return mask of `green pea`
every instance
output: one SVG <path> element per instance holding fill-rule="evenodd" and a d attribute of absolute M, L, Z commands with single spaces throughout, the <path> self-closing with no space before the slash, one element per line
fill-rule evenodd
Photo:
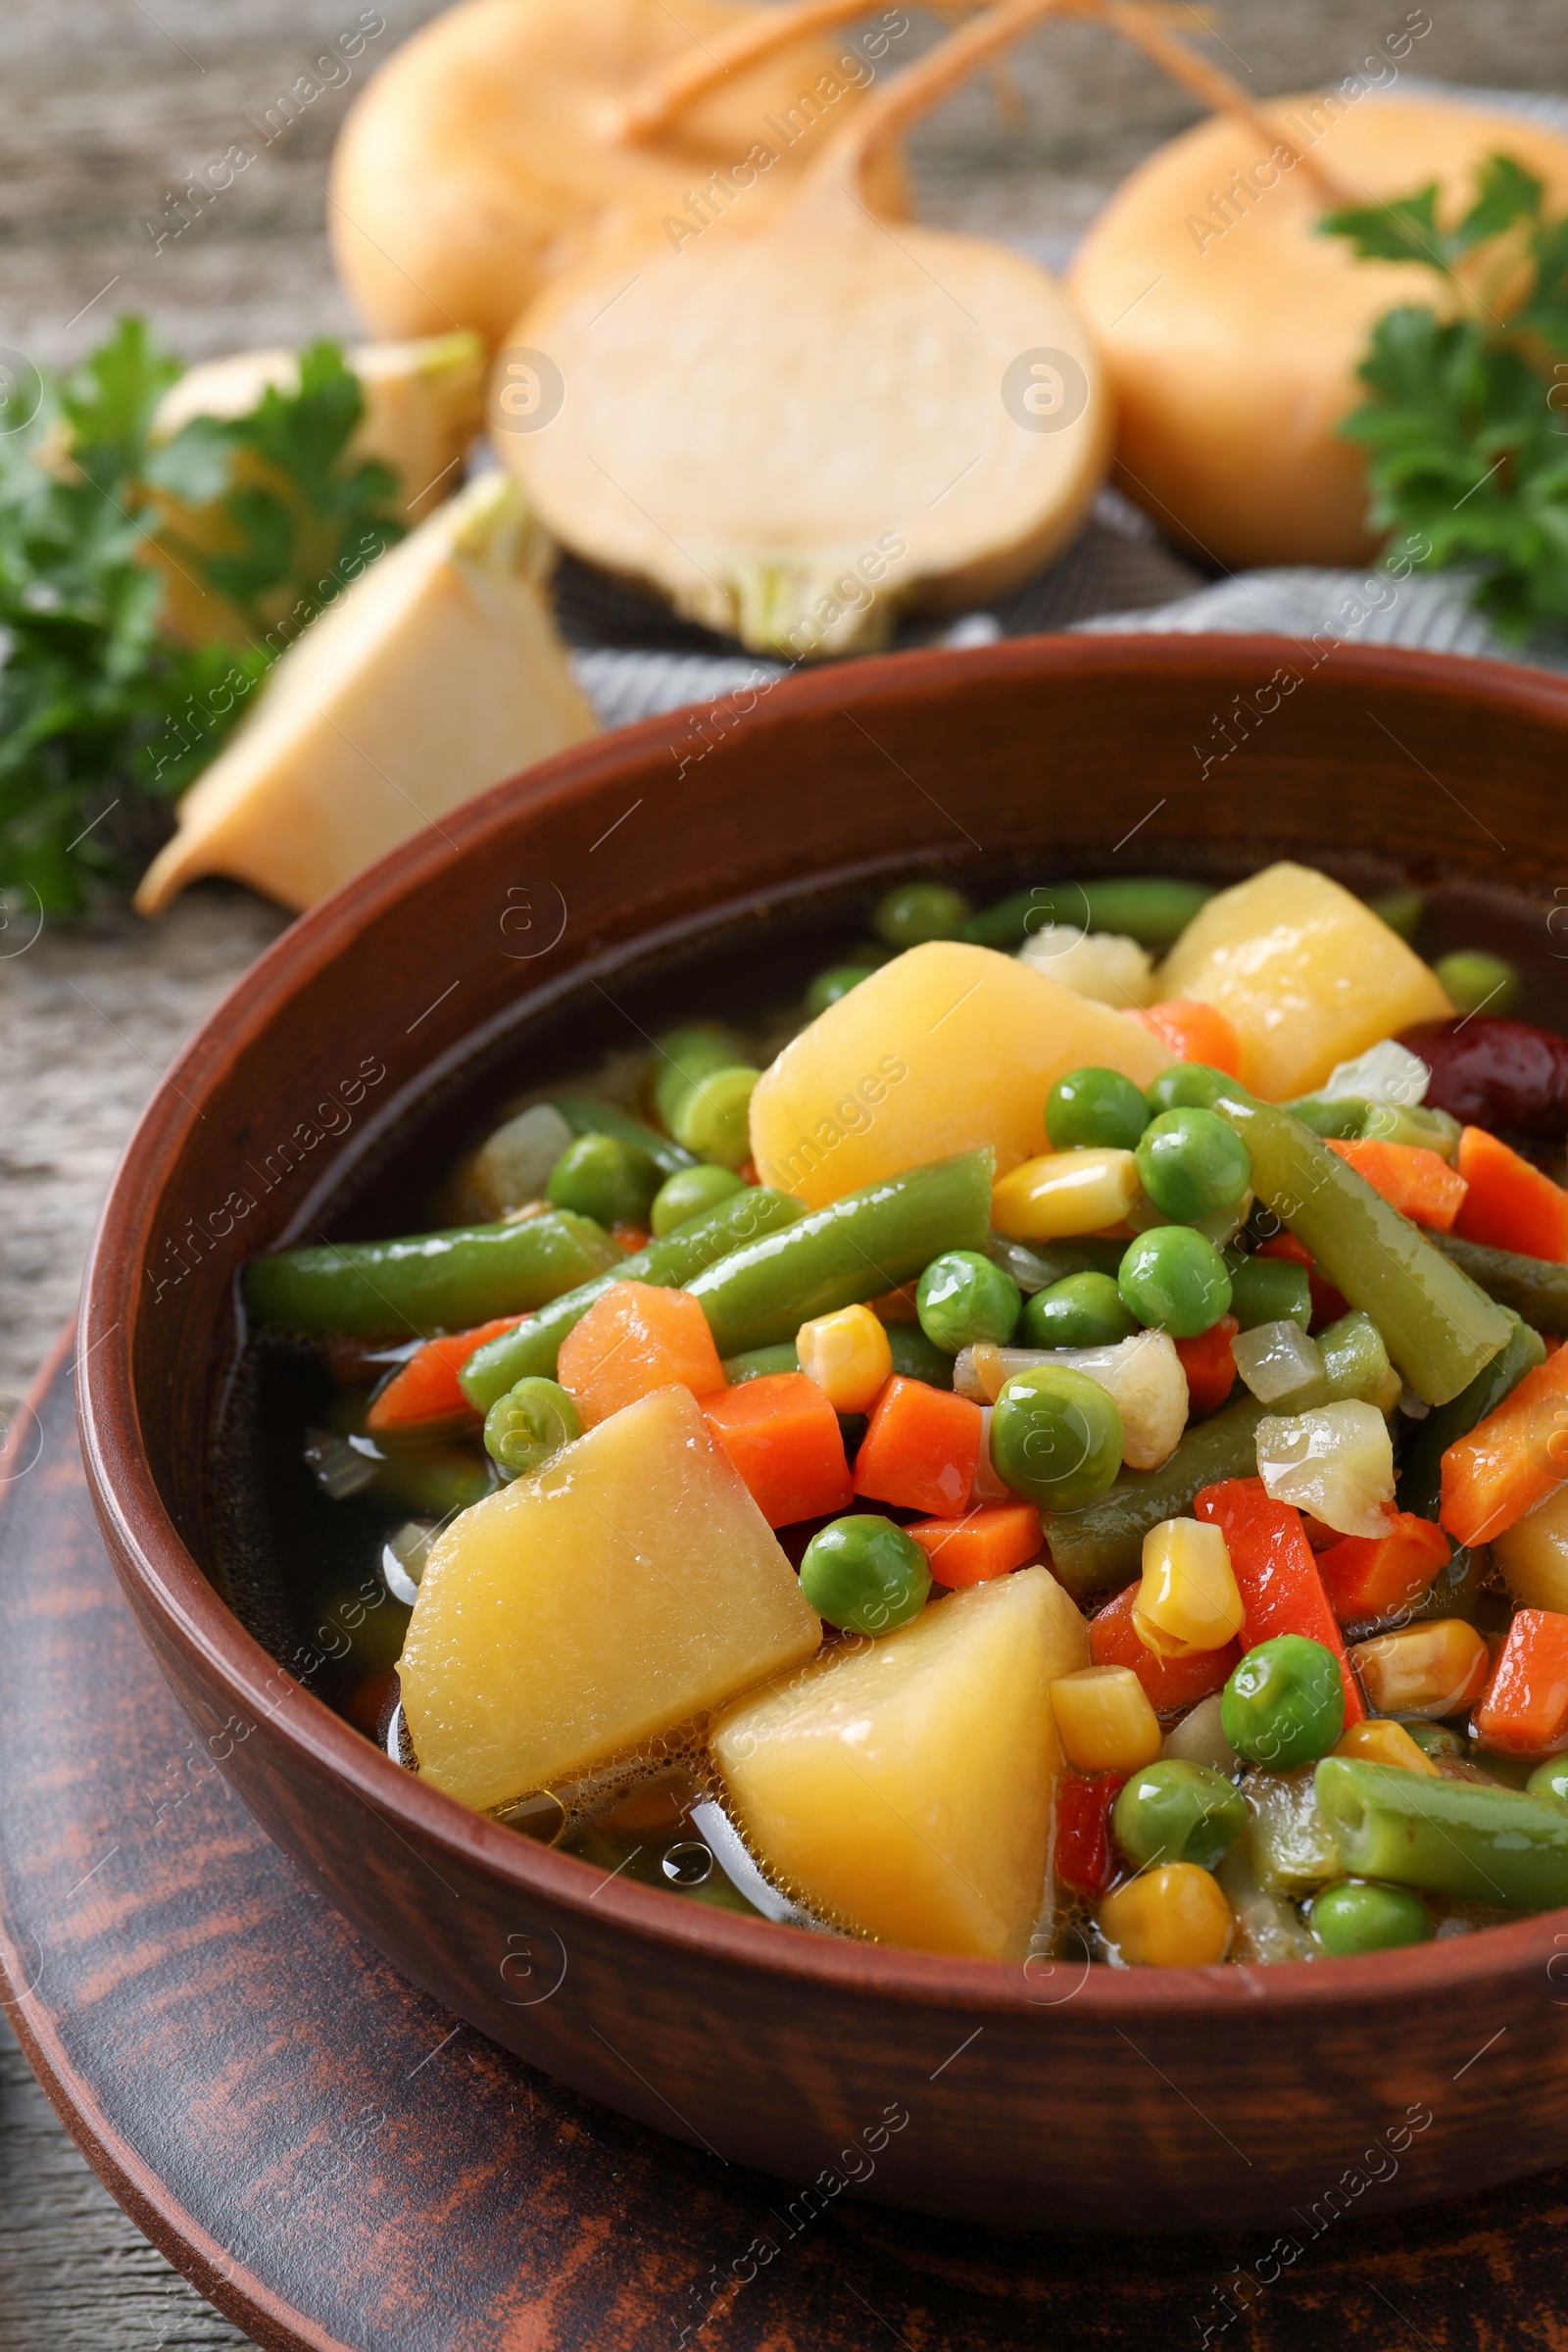
<path fill-rule="evenodd" d="M 806 1548 L 799 1573 L 803 1593 L 817 1613 L 839 1629 L 872 1635 L 887 1633 L 913 1620 L 924 1606 L 932 1581 L 927 1555 L 901 1526 L 878 1514 L 856 1514 L 838 1519 L 816 1533 Z"/>
<path fill-rule="evenodd" d="M 1147 1195 L 1164 1214 L 1190 1223 L 1235 1203 L 1250 1189 L 1251 1170 L 1248 1149 L 1227 1121 L 1210 1108 L 1185 1104 L 1158 1114 L 1145 1129 L 1136 1147 L 1137 1168 Z"/>
<path fill-rule="evenodd" d="M 713 1207 L 742 1187 L 741 1178 L 730 1169 L 714 1165 L 700 1165 L 682 1170 L 665 1180 L 652 1201 L 649 1220 L 655 1238 L 662 1238 L 675 1226 Z"/>
<path fill-rule="evenodd" d="M 806 993 L 805 1004 L 808 1014 L 813 1019 L 850 993 L 869 976 L 873 967 L 867 964 L 853 963 L 831 967 L 818 974 L 810 983 Z"/>
<path fill-rule="evenodd" d="M 1124 1437 L 1119 1409 L 1107 1393 L 1086 1375 L 1066 1366 L 1035 1366 L 1004 1383 L 993 1410 L 990 1430 L 992 1464 L 1011 1492 L 1043 1507 L 1069 1512 L 1098 1498 L 1113 1482 L 1121 1466 Z"/>
<path fill-rule="evenodd" d="M 1417 1892 L 1402 1886 L 1348 1879 L 1323 1887 L 1312 1900 L 1308 1915 L 1312 1931 L 1324 1950 L 1333 1957 L 1348 1957 L 1418 1943 L 1430 1939 L 1434 1932 L 1430 1915 Z"/>
<path fill-rule="evenodd" d="M 1194 1061 L 1174 1063 L 1158 1076 L 1145 1093 L 1152 1113 L 1156 1115 L 1183 1106 L 1211 1107 L 1216 1099 L 1223 1095 L 1247 1099 L 1247 1094 L 1238 1081 L 1212 1066 Z"/>
<path fill-rule="evenodd" d="M 1457 1759 L 1465 1754 L 1465 1742 L 1449 1726 L 1424 1719 L 1403 1719 L 1402 1727 L 1413 1740 L 1427 1755 L 1435 1758 Z"/>
<path fill-rule="evenodd" d="M 483 1435 L 486 1451 L 508 1477 L 516 1478 L 534 1471 L 581 1434 L 580 1417 L 569 1394 L 554 1380 L 537 1375 L 520 1380 L 491 1406 L 485 1418 Z"/>
<path fill-rule="evenodd" d="M 686 1025 L 662 1034 L 655 1042 L 651 1097 L 653 1106 L 665 1130 L 673 1133 L 673 1121 L 682 1100 L 694 1085 L 711 1071 L 745 1062 L 746 1050 L 736 1033 L 713 1021 Z"/>
<path fill-rule="evenodd" d="M 1226 1251 L 1223 1256 L 1232 1286 L 1231 1310 L 1244 1332 L 1276 1321 L 1293 1320 L 1304 1331 L 1309 1330 L 1312 1318 L 1310 1276 L 1299 1261 L 1280 1257 L 1251 1255 L 1239 1251 Z"/>
<path fill-rule="evenodd" d="M 554 1206 L 591 1217 L 606 1228 L 617 1223 L 643 1225 L 662 1179 L 654 1159 L 639 1147 L 606 1134 L 585 1134 L 574 1139 L 555 1164 L 547 1184 L 547 1198 Z"/>
<path fill-rule="evenodd" d="M 735 1064 L 712 1070 L 682 1096 L 671 1128 L 676 1141 L 703 1160 L 737 1169 L 749 1155 L 749 1109 L 751 1097 L 760 1074 L 754 1066 Z"/>
<path fill-rule="evenodd" d="M 1281 1635 L 1258 1644 L 1244 1655 L 1222 1692 L 1222 1726 L 1236 1752 L 1275 1771 L 1287 1771 L 1325 1755 L 1344 1733 L 1345 1693 L 1340 1663 L 1325 1645 L 1299 1635 Z"/>
<path fill-rule="evenodd" d="M 1233 1287 L 1223 1259 L 1211 1244 L 1189 1226 L 1177 1224 L 1157 1227 L 1135 1238 L 1122 1256 L 1116 1283 L 1126 1308 L 1145 1326 L 1163 1330 L 1176 1338 L 1199 1337 L 1229 1310 Z"/>
<path fill-rule="evenodd" d="M 1484 1008 L 1494 1016 L 1507 1013 L 1520 995 L 1521 979 L 1517 969 L 1504 959 L 1480 950 L 1458 951 L 1440 959 L 1433 969 L 1458 1013 L 1468 1015 Z"/>
<path fill-rule="evenodd" d="M 1543 1801 L 1568 1805 L 1568 1756 L 1559 1755 L 1547 1759 L 1533 1770 L 1526 1784 L 1526 1793 Z"/>
<path fill-rule="evenodd" d="M 1010 1276 L 985 1256 L 970 1250 L 954 1250 L 931 1260 L 920 1277 L 915 1298 L 920 1328 L 933 1344 L 955 1357 L 963 1348 L 983 1344 L 1005 1345 L 1015 1333 L 1022 1305 L 1022 1292 Z"/>
<path fill-rule="evenodd" d="M 1091 1065 L 1067 1073 L 1053 1086 L 1046 1105 L 1045 1124 L 1050 1143 L 1059 1151 L 1083 1146 L 1134 1150 L 1150 1120 L 1149 1106 L 1141 1091 L 1124 1074 Z"/>
<path fill-rule="evenodd" d="M 1084 1348 L 1114 1345 L 1142 1328 L 1124 1303 L 1114 1278 L 1102 1273 L 1085 1272 L 1070 1276 L 1032 1296 L 1025 1303 L 1017 1335 L 1021 1344 L 1034 1348 Z"/>
<path fill-rule="evenodd" d="M 895 887 L 884 895 L 873 913 L 872 926 L 879 938 L 900 952 L 922 943 L 956 937 L 970 913 L 969 903 L 959 891 L 936 882 L 911 882 Z"/>
<path fill-rule="evenodd" d="M 1213 1871 L 1235 1843 L 1248 1824 L 1248 1806 L 1238 1788 L 1220 1772 L 1200 1763 L 1162 1758 L 1135 1772 L 1118 1794 L 1111 1821 L 1118 1845 L 1135 1867 L 1187 1861 Z"/>

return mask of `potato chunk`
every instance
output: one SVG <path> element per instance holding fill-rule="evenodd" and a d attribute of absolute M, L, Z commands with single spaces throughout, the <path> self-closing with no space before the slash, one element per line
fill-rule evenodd
<path fill-rule="evenodd" d="M 728 1709 L 712 1728 L 711 1746 L 740 1826 L 765 1868 L 820 1911 L 876 1938 L 936 1950 L 1015 1959 L 1023 1955 L 1045 1892 L 1053 1794 L 1061 1756 L 1048 1696 L 1051 1681 L 1089 1663 L 1088 1628 L 1051 1570 L 1037 1566 L 964 1590 L 932 1604 L 909 1626 L 870 1643 L 846 1644 Z"/>
<path fill-rule="evenodd" d="M 431 1549 L 400 1665 L 406 1719 L 423 1773 L 437 1786 L 479 1811 L 499 1806 L 705 1713 L 817 1649 L 822 1631 L 781 1547 L 686 1390 L 662 1389 L 601 1423 L 536 1474 L 491 1495 L 463 1513 Z"/>
<path fill-rule="evenodd" d="M 1209 900 L 1182 934 L 1158 977 L 1161 997 L 1212 1003 L 1235 1024 L 1243 1044 L 1243 1083 L 1267 1100 L 1282 1100 L 1319 1087 L 1336 1065 L 1414 1022 L 1447 1016 L 1452 1009 L 1436 976 L 1380 917 L 1330 877 L 1283 860 Z"/>
<path fill-rule="evenodd" d="M 810 1024 L 766 1069 L 751 1100 L 752 1151 L 762 1182 L 794 1194 L 813 1208 L 911 1166 L 989 1144 L 996 1149 L 999 1177 L 1048 1149 L 1043 1113 L 1051 1085 L 1069 1069 L 1090 1064 L 1114 1068 L 1144 1087 L 1169 1064 L 1170 1050 L 1119 1012 L 1077 994 L 1022 960 L 961 942 L 934 942 L 911 949 L 872 974 Z"/>

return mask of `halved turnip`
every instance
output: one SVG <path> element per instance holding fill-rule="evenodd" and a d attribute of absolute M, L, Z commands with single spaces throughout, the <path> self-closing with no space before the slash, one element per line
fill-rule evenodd
<path fill-rule="evenodd" d="M 951 611 L 1003 592 L 1040 566 L 1075 530 L 1106 469 L 1113 418 L 1090 337 L 1058 283 L 1029 259 L 988 241 L 882 220 L 867 193 L 866 174 L 893 139 L 979 62 L 1057 7 L 1060 0 L 1010 0 L 977 18 L 885 85 L 840 133 L 789 205 L 746 222 L 738 205 L 721 237 L 606 252 L 550 284 L 510 332 L 491 402 L 498 446 L 561 539 L 590 561 L 656 586 L 683 612 L 755 648 L 802 659 L 884 642 L 900 606 Z M 561 404 L 507 416 L 513 370 L 536 368 L 542 354 Z"/>
<path fill-rule="evenodd" d="M 798 36 L 695 100 L 655 139 L 632 144 L 615 135 L 613 103 L 661 68 L 685 61 L 758 16 L 728 0 L 683 0 L 675 11 L 655 0 L 465 0 L 414 34 L 375 76 L 347 115 L 334 154 L 328 193 L 329 227 L 338 274 L 362 318 L 381 336 L 424 335 L 467 325 L 497 344 L 544 279 L 603 236 L 637 228 L 661 238 L 664 216 L 685 217 L 690 199 L 711 204 L 711 182 L 767 137 L 769 116 L 784 123 L 777 159 L 753 201 L 758 212 L 776 202 L 827 141 L 828 127 L 860 102 L 857 76 L 835 71 L 845 45 Z M 884 164 L 876 201 L 897 212 L 901 183 L 895 159 Z"/>

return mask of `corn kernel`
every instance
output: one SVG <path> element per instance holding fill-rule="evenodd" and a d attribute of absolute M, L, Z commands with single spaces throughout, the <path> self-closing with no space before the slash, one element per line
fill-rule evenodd
<path fill-rule="evenodd" d="M 1089 1235 L 1124 1220 L 1141 1191 L 1134 1154 L 1127 1150 L 1088 1148 L 1044 1154 L 1014 1169 L 993 1189 L 993 1223 L 1002 1233 L 1027 1242 Z"/>
<path fill-rule="evenodd" d="M 1162 1737 L 1158 1719 L 1135 1672 L 1125 1665 L 1105 1665 L 1085 1668 L 1051 1682 L 1051 1701 L 1060 1742 L 1070 1764 L 1084 1772 L 1115 1771 L 1132 1772 L 1160 1754 Z"/>
<path fill-rule="evenodd" d="M 893 1372 L 891 1347 L 884 1324 L 865 1305 L 854 1305 L 801 1325 L 795 1343 L 801 1370 L 813 1380 L 839 1413 L 867 1412 Z"/>
<path fill-rule="evenodd" d="M 1348 1653 L 1378 1713 L 1438 1719 L 1462 1712 L 1481 1695 L 1491 1673 L 1491 1656 L 1483 1637 L 1464 1620 L 1450 1619 L 1419 1624 L 1358 1643 Z"/>
<path fill-rule="evenodd" d="M 1175 1518 L 1159 1523 L 1145 1535 L 1142 1553 L 1142 1581 L 1132 1613 L 1134 1628 L 1146 1646 L 1161 1656 L 1182 1657 L 1222 1647 L 1242 1631 L 1245 1612 L 1221 1529 L 1190 1518 Z"/>
<path fill-rule="evenodd" d="M 1225 1958 L 1234 1922 L 1227 1898 L 1210 1873 L 1192 1863 L 1177 1862 L 1147 1871 L 1102 1898 L 1099 1913 L 1100 1928 L 1125 1964 L 1175 1966 L 1210 1964 Z"/>
<path fill-rule="evenodd" d="M 1368 1718 L 1355 1724 L 1346 1731 L 1332 1752 L 1364 1760 L 1440 1777 L 1438 1764 L 1417 1744 L 1402 1725 L 1392 1721 Z"/>

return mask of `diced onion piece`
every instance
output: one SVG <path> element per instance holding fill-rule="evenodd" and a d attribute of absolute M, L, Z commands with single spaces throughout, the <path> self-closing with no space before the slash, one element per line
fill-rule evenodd
<path fill-rule="evenodd" d="M 1268 1893 L 1295 1897 L 1345 1874 L 1332 1828 L 1316 1804 L 1313 1773 L 1253 1771 L 1242 1785 L 1253 1818 L 1243 1840 L 1259 1883 Z"/>
<path fill-rule="evenodd" d="M 1232 1342 L 1232 1353 L 1242 1380 L 1257 1400 L 1271 1404 L 1297 1394 L 1325 1375 L 1322 1353 L 1316 1343 L 1290 1318 L 1269 1322 L 1238 1334 Z"/>
<path fill-rule="evenodd" d="M 1224 1734 L 1222 1715 L 1222 1694 L 1216 1691 L 1200 1701 L 1166 1733 L 1161 1751 L 1164 1758 L 1201 1764 L 1230 1776 L 1236 1772 L 1242 1761 Z"/>
<path fill-rule="evenodd" d="M 1189 1409 L 1189 1392 L 1175 1345 L 1166 1333 L 1147 1331 L 1111 1346 L 1082 1349 L 1023 1349 L 983 1345 L 961 1350 L 955 1363 L 954 1390 L 984 1404 L 994 1403 L 1007 1380 L 1034 1367 L 1058 1365 L 1082 1372 L 1112 1396 L 1123 1422 L 1125 1465 L 1138 1471 L 1157 1468 L 1170 1456 L 1185 1430 Z"/>
<path fill-rule="evenodd" d="M 383 1458 L 371 1440 L 347 1438 L 318 1429 L 308 1429 L 303 1458 L 319 1488 L 333 1500 L 344 1500 L 367 1489 L 375 1479 Z"/>
<path fill-rule="evenodd" d="M 971 1499 L 972 1505 L 1013 1501 L 1015 1497 L 996 1469 L 992 1459 L 990 1437 L 992 1406 L 988 1402 L 982 1406 L 982 1436 Z"/>
<path fill-rule="evenodd" d="M 1430 1086 L 1431 1069 L 1415 1053 L 1393 1038 L 1384 1039 L 1351 1059 L 1338 1064 L 1319 1091 L 1326 1099 L 1352 1098 L 1408 1107 L 1420 1106 Z"/>
<path fill-rule="evenodd" d="M 1173 1518 L 1157 1524 L 1143 1538 L 1141 1586 L 1133 1610 L 1133 1625 L 1144 1644 L 1160 1656 L 1178 1658 L 1223 1647 L 1241 1633 L 1246 1615 L 1222 1531 L 1216 1526 L 1187 1518 Z"/>
<path fill-rule="evenodd" d="M 1018 956 L 1078 995 L 1126 1010 L 1129 1004 L 1142 1007 L 1152 1003 L 1156 994 L 1152 956 L 1135 939 L 1122 935 L 1080 931 L 1076 925 L 1052 924 L 1030 935 Z"/>
<path fill-rule="evenodd" d="M 556 1105 L 542 1102 L 522 1111 L 495 1131 L 474 1154 L 465 1171 L 467 1189 L 473 1197 L 476 1208 L 494 1219 L 542 1198 L 553 1167 L 573 1141 L 573 1132 Z"/>
<path fill-rule="evenodd" d="M 1301 1509 L 1345 1536 L 1376 1537 L 1386 1532 L 1395 1493 L 1392 1441 L 1383 1415 L 1371 1404 L 1349 1399 L 1289 1416 L 1265 1416 L 1256 1433 L 1257 1472 L 1269 1496 Z"/>

